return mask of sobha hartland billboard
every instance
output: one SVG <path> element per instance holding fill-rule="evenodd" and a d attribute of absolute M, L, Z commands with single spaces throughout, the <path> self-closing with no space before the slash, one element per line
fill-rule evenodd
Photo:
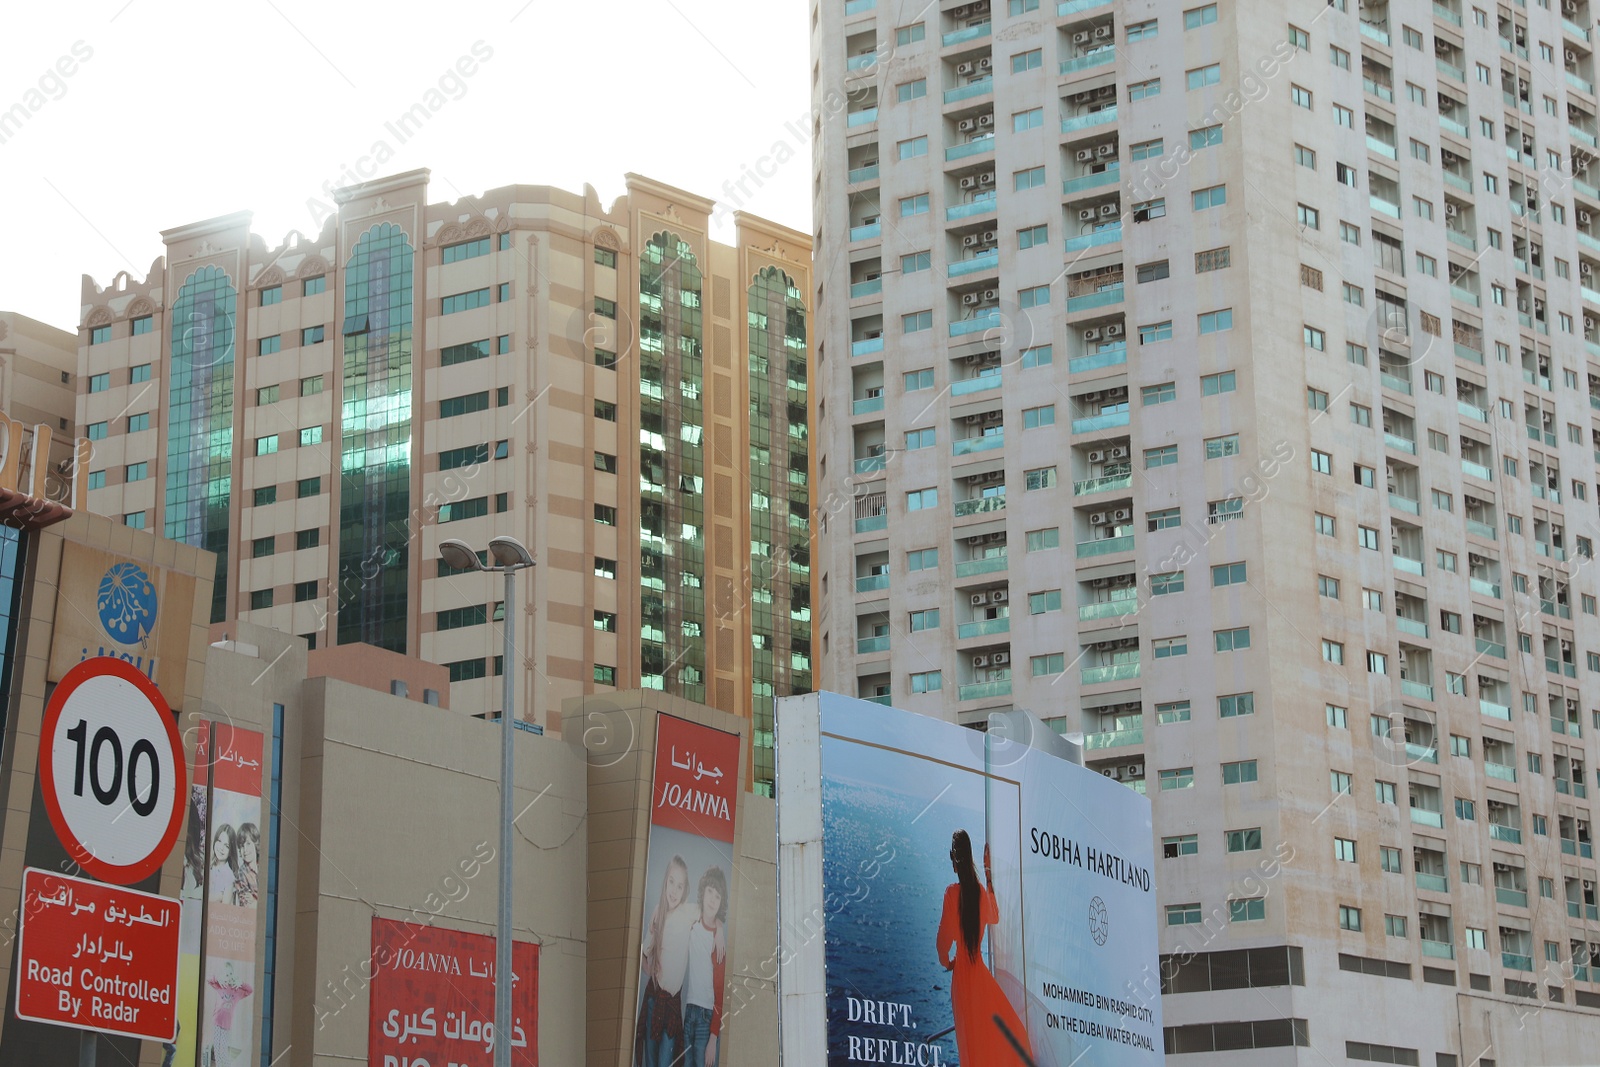
<path fill-rule="evenodd" d="M 836 1066 L 872 1063 L 925 1067 L 1085 1067 L 1159 1064 L 1163 1061 L 1151 809 L 1146 797 L 1016 736 L 1049 729 L 1021 713 L 1010 713 L 1011 729 L 986 733 L 852 698 L 824 693 L 780 700 L 777 715 L 782 1062 Z"/>

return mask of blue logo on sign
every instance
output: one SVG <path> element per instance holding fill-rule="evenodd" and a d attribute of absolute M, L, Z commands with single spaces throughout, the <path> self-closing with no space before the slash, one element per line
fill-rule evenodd
<path fill-rule="evenodd" d="M 142 568 L 130 561 L 114 565 L 107 571 L 100 584 L 97 597 L 97 608 L 101 624 L 112 639 L 124 644 L 143 642 L 153 628 L 158 608 L 158 600 L 153 581 Z"/>

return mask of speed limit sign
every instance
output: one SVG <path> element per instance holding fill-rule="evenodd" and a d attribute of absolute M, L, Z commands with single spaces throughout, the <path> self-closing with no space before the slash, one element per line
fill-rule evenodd
<path fill-rule="evenodd" d="M 68 671 L 57 685 L 44 711 L 40 742 L 40 778 L 43 798 L 52 826 L 74 862 L 99 879 L 120 884 L 135 884 L 158 870 L 172 850 L 181 826 L 186 782 L 181 742 L 168 704 L 154 684 L 129 663 L 110 657 L 91 657 Z"/>

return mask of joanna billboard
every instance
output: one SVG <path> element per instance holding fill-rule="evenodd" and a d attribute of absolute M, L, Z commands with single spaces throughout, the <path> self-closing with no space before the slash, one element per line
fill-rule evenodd
<path fill-rule="evenodd" d="M 1057 1067 L 1162 1063 L 1153 846 L 1149 801 L 1125 787 L 1039 748 L 864 701 L 823 692 L 778 702 L 780 918 L 784 941 L 780 985 L 784 1061 L 788 1063 L 944 1065 Z"/>

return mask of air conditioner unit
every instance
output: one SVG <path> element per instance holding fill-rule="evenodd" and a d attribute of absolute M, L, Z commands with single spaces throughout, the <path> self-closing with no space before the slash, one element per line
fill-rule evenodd
<path fill-rule="evenodd" d="M 977 183 L 975 176 L 964 176 L 959 179 L 959 187 L 964 190 L 975 188 Z"/>
<path fill-rule="evenodd" d="M 1095 39 L 1104 39 L 1110 37 L 1112 32 L 1111 26 L 1107 25 L 1096 26 L 1093 32 Z"/>
<path fill-rule="evenodd" d="M 983 593 L 972 593 L 969 598 L 971 606 L 979 606 L 987 603 L 987 595 Z"/>
<path fill-rule="evenodd" d="M 1117 509 L 1112 516 L 1115 521 L 1125 521 L 1131 519 L 1131 509 Z"/>
<path fill-rule="evenodd" d="M 1120 323 L 1110 323 L 1105 328 L 1105 335 L 1108 337 L 1116 337 L 1123 335 L 1123 325 Z"/>
<path fill-rule="evenodd" d="M 973 535 L 975 536 L 970 536 L 966 539 L 969 546 L 977 546 L 983 544 L 985 540 L 984 535 Z"/>
<path fill-rule="evenodd" d="M 989 57 L 979 58 L 976 64 L 976 69 L 980 72 L 989 70 L 991 67 L 991 61 Z"/>
<path fill-rule="evenodd" d="M 1577 219 L 1580 225 L 1586 225 L 1590 224 L 1592 217 L 1590 212 L 1586 210 L 1579 210 L 1577 213 Z"/>
<path fill-rule="evenodd" d="M 1101 330 L 1097 327 L 1090 327 L 1083 330 L 1082 336 L 1085 341 L 1094 341 L 1099 339 L 1101 335 Z"/>
<path fill-rule="evenodd" d="M 1077 150 L 1076 155 L 1077 160 L 1081 162 L 1086 162 L 1094 159 L 1095 153 L 1093 149 L 1084 148 Z"/>
<path fill-rule="evenodd" d="M 991 662 L 997 665 L 1004 665 L 1009 663 L 1010 659 L 1009 653 L 1005 652 L 996 652 L 991 657 Z"/>
<path fill-rule="evenodd" d="M 1090 391 L 1081 395 L 1079 399 L 1087 403 L 1094 403 L 1099 401 L 1102 397 L 1102 393 L 1098 391 Z"/>
<path fill-rule="evenodd" d="M 1002 531 L 989 534 L 988 537 L 988 541 L 992 543 L 1000 543 L 1006 541 L 1006 534 Z"/>
<path fill-rule="evenodd" d="M 1580 261 L 1579 270 L 1580 275 L 1585 276 L 1590 276 L 1593 270 L 1592 265 L 1586 261 Z"/>
<path fill-rule="evenodd" d="M 972 663 L 974 667 L 987 667 L 989 664 L 989 656 L 982 654 L 972 656 Z"/>
<path fill-rule="evenodd" d="M 1079 31 L 1074 33 L 1073 38 L 1074 43 L 1082 44 L 1087 43 L 1090 39 L 1090 34 L 1086 31 Z"/>
<path fill-rule="evenodd" d="M 1085 208 L 1079 210 L 1079 217 L 1081 221 L 1086 221 L 1093 220 L 1096 216 L 1096 210 L 1093 208 Z"/>
<path fill-rule="evenodd" d="M 1089 520 L 1092 525 L 1104 525 L 1107 521 L 1107 514 L 1104 512 L 1095 512 L 1090 515 Z"/>
<path fill-rule="evenodd" d="M 964 357 L 965 363 L 970 366 L 974 366 L 980 363 L 981 357 L 976 354 L 969 354 Z"/>
<path fill-rule="evenodd" d="M 978 293 L 972 292 L 962 294 L 962 303 L 966 306 L 975 306 L 979 301 Z"/>
<path fill-rule="evenodd" d="M 1104 588 L 1109 584 L 1110 579 L 1103 577 L 1099 577 L 1090 580 L 1091 586 L 1097 588 Z"/>
<path fill-rule="evenodd" d="M 976 118 L 976 124 L 978 128 L 983 128 L 992 125 L 993 121 L 993 114 L 982 114 Z"/>
<path fill-rule="evenodd" d="M 1100 205 L 1099 214 L 1103 217 L 1114 217 L 1120 212 L 1117 204 L 1113 202 Z"/>
<path fill-rule="evenodd" d="M 998 295 L 996 289 L 985 289 L 982 294 L 984 299 L 990 301 L 996 300 Z M 993 232 L 991 231 L 985 235 L 986 241 L 993 241 Z"/>
<path fill-rule="evenodd" d="M 1099 156 L 1109 156 L 1115 154 L 1117 146 L 1113 143 L 1104 143 L 1096 147 L 1096 154 Z"/>
<path fill-rule="evenodd" d="M 995 177 L 992 172 L 986 172 L 978 176 L 978 183 L 980 187 L 994 184 Z"/>
<path fill-rule="evenodd" d="M 1145 765 L 1142 763 L 1129 763 L 1124 770 L 1124 774 L 1130 778 L 1136 778 L 1143 777 L 1145 770 Z"/>
<path fill-rule="evenodd" d="M 1074 102 L 1081 104 L 1089 102 L 1094 98 L 1094 93 L 1087 91 L 1076 93 L 1073 97 Z"/>
<path fill-rule="evenodd" d="M 1447 201 L 1444 209 L 1446 217 L 1456 217 L 1458 213 L 1458 208 L 1456 204 Z"/>
<path fill-rule="evenodd" d="M 1104 451 L 1096 450 L 1090 450 L 1087 455 L 1089 463 L 1094 464 L 1102 463 L 1105 459 L 1106 455 Z"/>
<path fill-rule="evenodd" d="M 991 244 L 995 242 L 997 238 L 997 233 L 993 230 L 989 230 L 982 233 L 982 239 L 984 243 Z M 988 295 L 992 298 L 994 295 L 994 291 L 990 290 Z"/>
<path fill-rule="evenodd" d="M 1094 90 L 1095 95 L 1101 98 L 1109 98 L 1116 96 L 1116 87 L 1113 85 L 1107 85 Z"/>
<path fill-rule="evenodd" d="M 1516 302 L 1518 310 L 1525 313 L 1529 311 L 1529 304 L 1526 298 L 1519 297 Z"/>
<path fill-rule="evenodd" d="M 1116 446 L 1108 450 L 1107 455 L 1109 459 L 1113 461 L 1127 459 L 1129 455 L 1129 448 L 1122 446 Z"/>
<path fill-rule="evenodd" d="M 1008 590 L 1004 589 L 998 589 L 990 592 L 989 599 L 991 603 L 1005 603 L 1008 599 Z"/>
<path fill-rule="evenodd" d="M 1571 49 L 1566 49 L 1564 53 L 1564 57 L 1567 64 L 1575 64 L 1578 59 L 1577 53 Z"/>
<path fill-rule="evenodd" d="M 1445 40 L 1436 38 L 1435 45 L 1436 55 L 1442 56 L 1448 54 L 1450 47 L 1449 43 Z"/>
<path fill-rule="evenodd" d="M 975 234 L 969 234 L 962 237 L 962 243 L 964 248 L 969 248 L 976 247 L 979 242 L 979 237 Z"/>
<path fill-rule="evenodd" d="M 957 64 L 956 70 L 959 75 L 970 75 L 973 71 L 973 63 L 969 61 L 965 61 Z"/>
<path fill-rule="evenodd" d="M 1117 387 L 1106 390 L 1104 394 L 1107 399 L 1117 400 L 1126 398 L 1128 394 L 1127 388 L 1125 387 Z"/>
<path fill-rule="evenodd" d="M 962 119 L 958 121 L 958 130 L 962 132 L 971 132 L 975 127 L 975 121 L 969 118 L 967 119 Z"/>
<path fill-rule="evenodd" d="M 966 423 L 974 425 L 981 423 L 983 419 L 982 414 L 971 414 L 966 417 Z"/>

